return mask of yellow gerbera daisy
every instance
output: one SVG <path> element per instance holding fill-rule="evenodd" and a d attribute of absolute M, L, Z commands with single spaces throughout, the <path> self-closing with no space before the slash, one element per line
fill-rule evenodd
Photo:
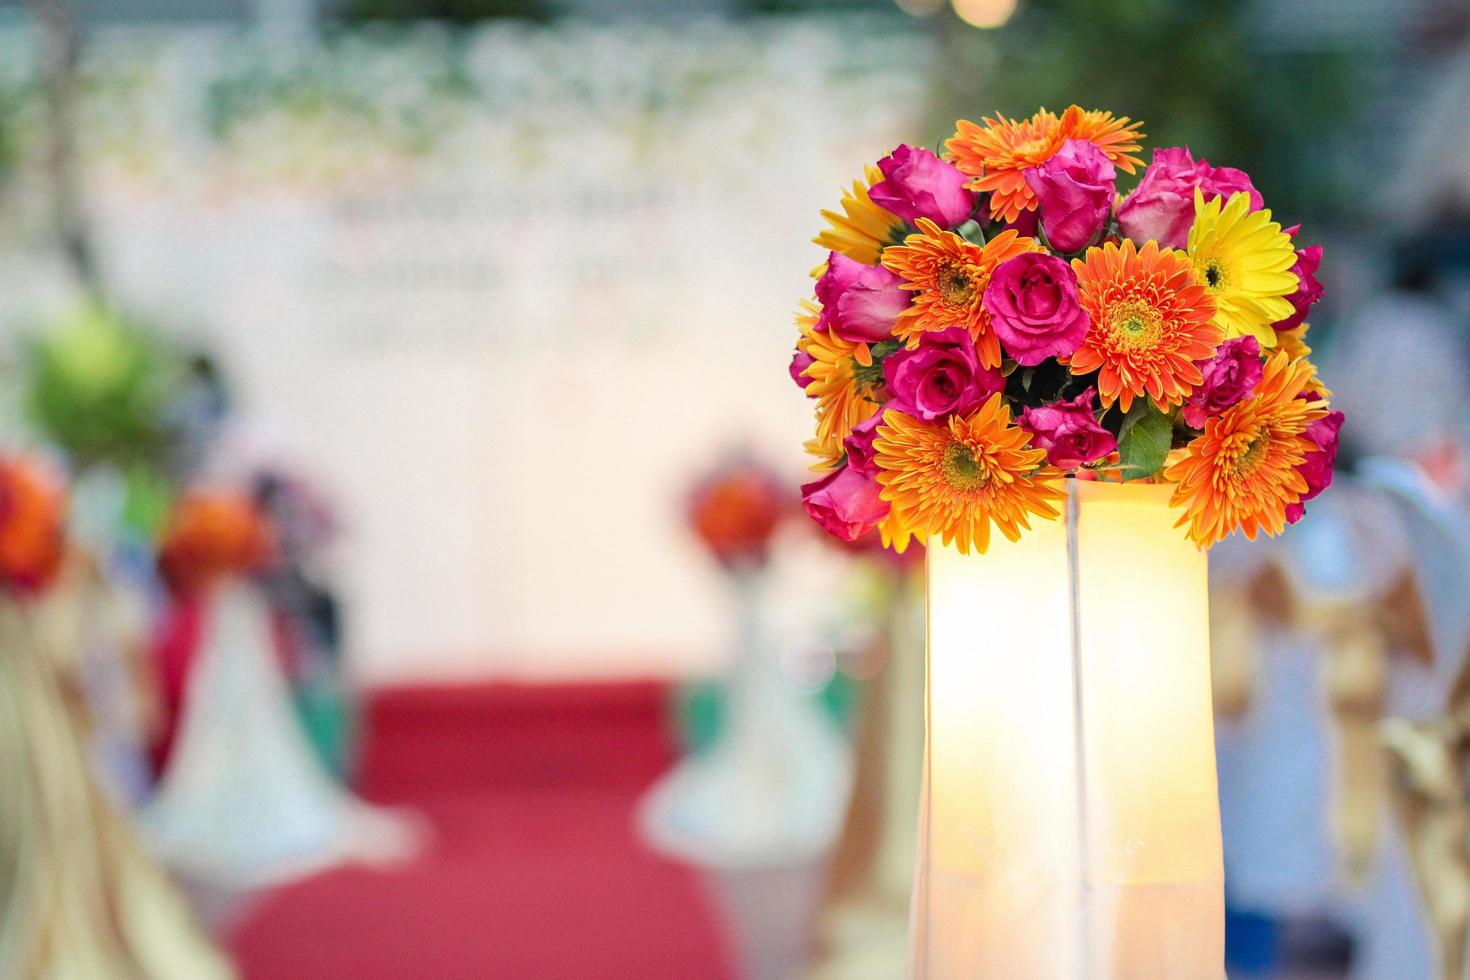
<path fill-rule="evenodd" d="M 896 508 L 890 507 L 889 513 L 877 525 L 882 545 L 899 554 L 905 553 L 912 540 L 917 539 L 922 545 L 926 539 L 922 532 L 908 525 Z"/>
<path fill-rule="evenodd" d="M 875 166 L 870 165 L 865 168 L 866 181 L 854 181 L 851 192 L 844 192 L 841 203 L 842 211 L 822 210 L 821 215 L 830 226 L 812 240 L 829 251 L 836 251 L 859 262 L 870 265 L 876 264 L 884 246 L 896 240 L 906 225 L 902 219 L 871 201 L 868 188 L 884 179 L 882 172 Z"/>
<path fill-rule="evenodd" d="M 1140 149 L 1141 123 L 1114 117 L 1111 112 L 1084 110 L 1073 104 L 1060 116 L 1043 109 L 1027 120 L 1013 120 L 1001 115 L 984 118 L 984 127 L 964 119 L 957 123 L 957 133 L 946 142 L 947 154 L 956 167 L 974 179 L 967 186 L 989 194 L 990 216 L 1012 222 L 1024 211 L 1037 209 L 1036 196 L 1024 180 L 1024 170 L 1042 165 L 1054 155 L 1068 138 L 1092 142 L 1120 169 L 1131 174 L 1143 160 L 1133 154 Z"/>
<path fill-rule="evenodd" d="M 1030 447 L 1031 434 L 1011 424 L 1011 415 L 999 392 L 966 419 L 951 416 L 947 424 L 922 422 L 894 410 L 886 411 L 873 444 L 882 498 L 889 502 L 898 524 L 925 538 L 939 535 L 946 546 L 953 542 L 961 553 L 986 551 L 992 522 L 1012 542 L 1029 526 L 1028 513 L 1055 519 L 1059 513 L 1049 502 L 1064 499 L 1061 471 L 1046 464 L 1046 451 Z"/>
<path fill-rule="evenodd" d="M 1204 432 L 1190 443 L 1165 469 L 1165 477 L 1178 483 L 1170 504 L 1186 509 L 1176 526 L 1189 525 L 1189 536 L 1201 547 L 1209 547 L 1239 527 L 1252 541 L 1260 530 L 1275 536 L 1285 527 L 1287 508 L 1308 491 L 1308 484 L 1298 470 L 1306 455 L 1318 447 L 1303 435 L 1310 424 L 1328 413 L 1325 402 L 1309 402 L 1299 397 L 1308 380 L 1311 367 L 1302 361 L 1294 361 L 1284 352 L 1277 352 L 1267 363 L 1252 396 L 1207 421 Z"/>
<path fill-rule="evenodd" d="M 802 313 L 796 318 L 803 332 L 796 346 L 814 359 L 802 373 L 811 380 L 805 392 L 816 400 L 816 436 L 805 444 L 807 451 L 821 461 L 814 469 L 828 468 L 839 459 L 844 451 L 842 444 L 855 425 L 868 419 L 878 411 L 878 405 L 870 398 L 873 389 L 881 378 L 881 369 L 874 363 L 869 345 L 845 341 L 829 331 L 816 331 L 816 311 L 809 301 L 804 301 Z"/>
<path fill-rule="evenodd" d="M 906 280 L 902 288 L 917 292 L 914 303 L 901 313 L 892 332 L 910 347 L 917 346 L 920 334 L 958 326 L 967 329 L 976 342 L 982 366 L 993 369 L 1002 363 L 999 339 L 990 328 L 990 318 L 982 303 L 983 292 L 996 268 L 1009 259 L 1023 253 L 1045 250 L 1034 239 L 1021 236 L 1012 230 L 1004 231 L 981 246 L 943 229 L 926 218 L 918 218 L 919 233 L 908 236 L 903 243 L 884 250 L 883 265 Z"/>
<path fill-rule="evenodd" d="M 1287 298 L 1297 289 L 1298 278 L 1291 270 L 1297 259 L 1291 239 L 1271 217 L 1270 209 L 1249 212 L 1249 195 L 1243 191 L 1232 195 L 1226 203 L 1216 196 L 1206 203 L 1200 189 L 1194 189 L 1195 219 L 1189 232 L 1187 250 L 1200 282 L 1205 285 L 1216 304 L 1215 321 L 1229 338 L 1247 335 L 1256 337 L 1264 349 L 1276 346 L 1277 338 L 1272 324 L 1290 315 L 1294 310 Z"/>
<path fill-rule="evenodd" d="M 1173 249 L 1160 249 L 1152 239 L 1139 250 L 1130 239 L 1119 245 L 1111 242 L 1088 249 L 1083 257 L 1071 261 L 1078 280 L 1079 302 L 1092 321 L 1088 332 L 1069 364 L 1074 375 L 1098 371 L 1098 391 L 1104 407 L 1117 402 L 1126 413 L 1135 399 L 1147 394 L 1163 409 L 1183 401 L 1203 379 L 1195 362 L 1210 357 L 1223 338 L 1221 331 L 1212 321 L 1216 308 L 1202 285 L 1196 281 L 1187 256 Z"/>

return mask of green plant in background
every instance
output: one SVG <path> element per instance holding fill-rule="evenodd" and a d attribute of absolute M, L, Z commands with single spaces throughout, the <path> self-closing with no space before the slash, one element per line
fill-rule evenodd
<path fill-rule="evenodd" d="M 96 302 L 87 302 L 31 342 L 25 361 L 26 408 L 31 419 L 45 437 L 65 452 L 78 467 L 107 462 L 125 469 L 134 464 L 160 464 L 166 445 L 166 409 L 177 380 L 177 370 L 167 348 L 144 330 Z"/>
<path fill-rule="evenodd" d="M 977 32 L 950 15 L 936 17 L 945 56 L 937 61 L 934 121 L 999 113 L 1029 116 L 1038 104 L 1059 110 L 1071 103 L 1104 107 L 1146 122 L 1148 147 L 1189 145 L 1217 164 L 1247 170 L 1277 213 L 1295 219 L 1346 211 L 1355 199 L 1360 172 L 1333 162 L 1348 119 L 1364 102 L 1366 80 L 1363 53 L 1316 40 L 1313 47 L 1263 46 L 1262 5 L 1244 0 L 1024 0 L 1015 17 L 1001 29 Z"/>
<path fill-rule="evenodd" d="M 178 436 L 170 420 L 170 406 L 176 403 L 183 378 L 177 352 L 142 327 L 96 301 L 86 301 L 28 343 L 22 365 L 25 411 L 41 435 L 64 453 L 77 472 L 100 466 L 117 470 L 125 488 L 122 523 L 147 537 L 160 526 L 175 490 L 168 471 L 169 453 Z"/>

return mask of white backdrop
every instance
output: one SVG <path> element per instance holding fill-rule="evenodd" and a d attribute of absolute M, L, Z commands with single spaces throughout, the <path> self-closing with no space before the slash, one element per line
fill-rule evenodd
<path fill-rule="evenodd" d="M 775 21 L 754 27 L 490 29 L 460 48 L 433 34 L 389 43 L 347 42 L 290 67 L 212 35 L 112 39 L 94 55 L 94 73 L 129 80 L 90 102 L 86 138 L 92 207 L 108 279 L 127 304 L 217 348 L 242 397 L 236 449 L 296 462 L 334 494 L 349 526 L 340 554 L 356 663 L 370 679 L 497 675 L 625 674 L 703 669 L 722 653 L 724 612 L 718 580 L 679 522 L 680 496 L 694 469 L 734 442 L 750 443 L 800 479 L 810 413 L 784 371 L 793 339 L 792 313 L 822 253 L 808 241 L 843 185 L 899 140 L 916 141 L 926 44 L 896 21 Z M 15 255 L 0 278 L 8 323 L 57 300 Z M 786 563 L 794 595 L 820 588 L 805 555 Z"/>

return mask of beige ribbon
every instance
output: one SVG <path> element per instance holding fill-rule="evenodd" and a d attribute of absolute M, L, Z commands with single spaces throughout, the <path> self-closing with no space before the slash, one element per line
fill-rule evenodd
<path fill-rule="evenodd" d="M 175 886 L 136 842 L 130 828 L 93 779 L 84 750 L 83 724 L 63 677 L 76 652 L 57 651 L 48 641 L 66 636 L 71 613 L 57 613 L 77 598 L 64 580 L 46 601 L 52 608 L 18 605 L 0 598 L 0 757 L 6 777 L 5 793 L 0 794 L 0 976 L 41 980 L 223 980 L 234 972 L 197 924 Z"/>
<path fill-rule="evenodd" d="M 1223 718 L 1241 717 L 1249 711 L 1259 671 L 1262 633 L 1269 627 L 1296 629 L 1317 637 L 1322 645 L 1321 684 L 1328 711 L 1333 758 L 1327 820 L 1342 878 L 1354 884 L 1363 882 L 1377 859 L 1380 815 L 1385 803 L 1385 767 L 1379 735 L 1388 693 L 1390 657 L 1400 652 L 1428 665 L 1433 657 L 1424 603 L 1412 570 L 1404 570 L 1381 596 L 1369 602 L 1314 598 L 1297 592 L 1276 563 L 1268 563 L 1247 582 L 1216 588 L 1212 594 L 1212 650 L 1216 715 Z"/>
<path fill-rule="evenodd" d="M 1466 968 L 1466 944 L 1470 937 L 1470 794 L 1467 790 L 1467 763 L 1470 759 L 1470 651 L 1465 652 L 1443 716 L 1431 721 L 1389 719 L 1381 726 L 1381 739 L 1392 775 L 1391 786 L 1395 812 L 1427 917 L 1441 980 L 1463 980 Z"/>
<path fill-rule="evenodd" d="M 1309 625 L 1322 639 L 1324 647 L 1320 678 L 1332 725 L 1331 737 L 1335 747 L 1327 820 L 1342 878 L 1355 886 L 1364 883 L 1376 862 L 1384 789 L 1383 760 L 1378 738 L 1387 696 L 1390 649 L 1382 631 L 1375 626 L 1376 609 L 1352 602 L 1317 603 L 1304 613 Z"/>

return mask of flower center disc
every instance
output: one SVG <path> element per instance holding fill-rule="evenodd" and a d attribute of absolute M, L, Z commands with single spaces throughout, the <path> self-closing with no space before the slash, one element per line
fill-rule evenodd
<path fill-rule="evenodd" d="M 969 274 L 964 267 L 956 263 L 950 263 L 942 267 L 937 273 L 936 281 L 943 302 L 950 306 L 968 306 L 972 301 L 974 289 Z"/>
<path fill-rule="evenodd" d="M 1208 290 L 1212 293 L 1219 291 L 1224 285 L 1226 281 L 1225 272 L 1219 261 L 1212 259 L 1206 263 L 1202 271 L 1204 282 Z"/>
<path fill-rule="evenodd" d="M 942 472 L 947 483 L 956 490 L 965 491 L 973 491 L 985 487 L 989 482 L 990 478 L 988 470 L 975 456 L 969 447 L 959 442 L 949 444 L 945 451 L 942 464 Z"/>
<path fill-rule="evenodd" d="M 1158 311 L 1143 302 L 1129 301 L 1118 305 L 1113 312 L 1112 323 L 1114 336 L 1125 347 L 1131 349 L 1151 347 L 1158 341 L 1162 319 Z"/>
<path fill-rule="evenodd" d="M 1256 469 L 1265 457 L 1270 445 L 1270 437 L 1269 432 L 1262 430 L 1250 439 L 1235 463 L 1235 470 L 1237 475 L 1244 476 L 1248 475 Z"/>

